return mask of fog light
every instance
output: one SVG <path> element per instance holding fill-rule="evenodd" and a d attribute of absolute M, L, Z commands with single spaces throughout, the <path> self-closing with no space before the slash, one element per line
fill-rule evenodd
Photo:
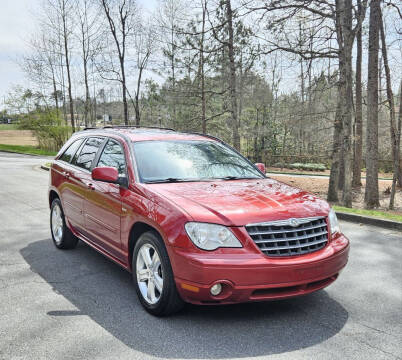
<path fill-rule="evenodd" d="M 213 296 L 216 296 L 220 294 L 222 290 L 222 285 L 220 283 L 216 283 L 218 284 L 214 284 L 211 288 L 210 291 Z"/>

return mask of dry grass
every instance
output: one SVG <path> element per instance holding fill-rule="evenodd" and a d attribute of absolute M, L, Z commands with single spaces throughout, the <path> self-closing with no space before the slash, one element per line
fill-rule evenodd
<path fill-rule="evenodd" d="M 33 135 L 31 131 L 27 130 L 1 130 L 0 133 L 0 144 L 27 146 L 25 145 L 32 146 L 38 146 L 38 144 L 37 140 Z"/>
<path fill-rule="evenodd" d="M 315 178 L 307 177 L 287 176 L 272 174 L 270 177 L 288 184 L 311 192 L 325 199 L 327 195 L 327 192 L 329 179 L 325 177 Z M 389 192 L 392 182 L 389 180 L 379 180 L 380 202 L 380 210 L 387 210 L 389 203 Z M 353 190 L 353 207 L 355 208 L 364 209 L 364 193 L 365 179 L 362 180 L 363 186 L 360 188 Z M 395 209 L 394 213 L 402 215 L 402 189 L 398 189 L 395 198 Z"/>

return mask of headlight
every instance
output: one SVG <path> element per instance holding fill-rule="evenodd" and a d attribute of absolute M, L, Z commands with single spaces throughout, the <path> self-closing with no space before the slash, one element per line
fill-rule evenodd
<path fill-rule="evenodd" d="M 336 214 L 334 210 L 332 209 L 331 209 L 328 215 L 328 217 L 330 228 L 331 234 L 333 234 L 337 232 L 340 232 L 340 228 Z"/>
<path fill-rule="evenodd" d="M 214 250 L 221 247 L 225 247 L 238 248 L 242 247 L 241 243 L 227 227 L 221 225 L 205 223 L 189 222 L 185 224 L 185 228 L 188 235 L 192 242 L 198 247 L 205 250 Z"/>

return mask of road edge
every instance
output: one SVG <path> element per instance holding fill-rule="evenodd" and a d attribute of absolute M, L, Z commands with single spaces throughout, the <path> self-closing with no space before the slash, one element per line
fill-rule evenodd
<path fill-rule="evenodd" d="M 56 157 L 52 155 L 45 155 L 29 153 L 18 152 L 14 151 L 1 149 L 0 152 L 1 153 L 13 154 L 20 155 L 36 157 L 41 157 L 46 158 L 53 159 Z"/>
<path fill-rule="evenodd" d="M 338 219 L 352 222 L 356 223 L 360 223 L 370 225 L 372 225 L 388 229 L 402 231 L 402 223 L 400 222 L 389 220 L 372 217 L 349 213 L 337 211 L 336 212 Z"/>

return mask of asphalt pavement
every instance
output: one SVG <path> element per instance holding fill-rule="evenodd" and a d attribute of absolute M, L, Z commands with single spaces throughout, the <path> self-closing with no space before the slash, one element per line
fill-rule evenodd
<path fill-rule="evenodd" d="M 284 301 L 208 307 L 187 306 L 181 313 L 167 318 L 154 318 L 142 309 L 131 284 L 131 275 L 81 242 L 75 250 L 61 251 L 56 249 L 50 239 L 48 202 L 47 197 L 48 173 L 39 167 L 47 158 L 0 153 L 0 359 L 224 359 L 377 359 L 402 359 L 402 233 L 395 231 L 345 222 L 341 222 L 342 229 L 351 241 L 350 262 L 336 282 L 326 289 L 307 296 Z"/>

